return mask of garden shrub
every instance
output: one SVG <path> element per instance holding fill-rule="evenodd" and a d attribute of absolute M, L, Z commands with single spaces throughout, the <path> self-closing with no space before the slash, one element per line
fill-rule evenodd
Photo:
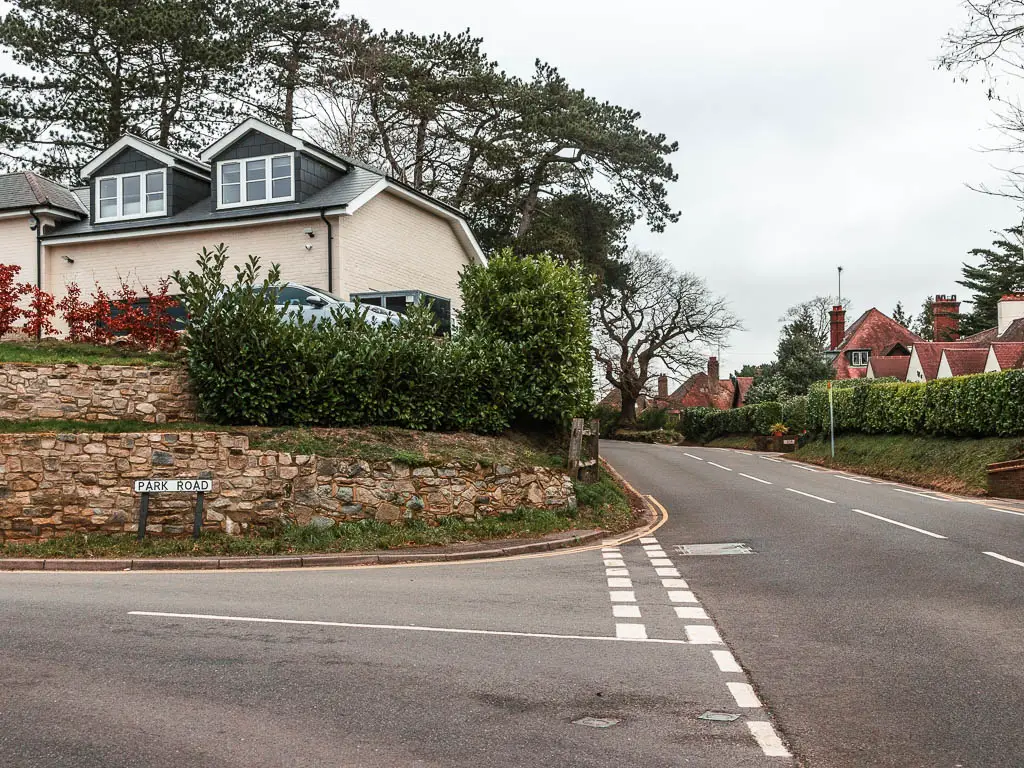
<path fill-rule="evenodd" d="M 599 429 L 601 438 L 609 438 L 613 436 L 618 428 L 621 418 L 621 409 L 615 406 L 599 404 L 594 407 L 592 416 L 600 421 Z"/>
<path fill-rule="evenodd" d="M 460 333 L 508 345 L 510 360 L 512 416 L 514 420 L 540 421 L 564 426 L 565 419 L 590 411 L 593 399 L 590 318 L 587 280 L 580 269 L 560 262 L 549 256 L 518 256 L 507 249 L 491 257 L 488 266 L 473 265 L 466 268 L 460 279 L 463 307 L 459 316 Z"/>
<path fill-rule="evenodd" d="M 639 431 L 661 430 L 666 428 L 669 422 L 669 414 L 667 408 L 648 408 L 639 415 L 636 420 Z"/>
<path fill-rule="evenodd" d="M 547 357 L 563 363 L 545 368 L 539 340 L 495 332 L 500 323 L 488 314 L 489 290 L 475 294 L 484 306 L 469 303 L 477 319 L 473 328 L 460 327 L 452 337 L 437 339 L 435 319 L 427 307 L 414 307 L 400 324 L 373 326 L 362 317 L 336 314 L 332 323 L 316 323 L 284 317 L 285 310 L 270 299 L 271 286 L 281 280 L 277 264 L 261 280 L 259 260 L 250 256 L 229 284 L 221 277 L 228 257 L 224 245 L 200 253 L 197 272 L 175 275 L 186 311 L 187 364 L 205 416 L 221 423 L 273 425 L 304 424 L 330 426 L 373 424 L 432 430 L 468 430 L 483 433 L 502 432 L 533 403 L 548 403 L 540 416 L 550 424 L 556 420 L 551 404 L 582 404 L 581 409 L 557 413 L 558 419 L 589 411 L 589 361 L 586 397 L 575 391 L 579 372 L 562 355 L 552 329 L 573 330 L 576 325 L 532 319 L 531 323 L 554 348 Z M 546 301 L 533 303 L 521 296 L 511 311 L 500 302 L 494 308 L 509 318 L 517 311 L 531 315 L 546 307 L 563 315 L 575 312 L 569 299 L 561 305 L 548 290 Z M 497 269 L 507 278 L 516 269 L 500 262 Z M 475 275 L 479 285 L 492 283 L 488 275 Z"/>

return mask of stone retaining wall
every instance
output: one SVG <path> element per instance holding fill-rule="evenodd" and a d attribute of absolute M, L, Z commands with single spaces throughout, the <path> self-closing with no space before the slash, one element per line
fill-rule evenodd
<path fill-rule="evenodd" d="M 416 518 L 432 521 L 450 514 L 469 519 L 511 511 L 520 506 L 559 508 L 576 505 L 571 481 L 561 470 L 458 465 L 414 468 L 394 463 L 324 458 L 250 449 L 247 436 L 216 432 L 177 433 L 0 435 L 0 541 L 41 539 L 72 532 L 127 532 L 136 530 L 139 498 L 132 490 L 133 480 L 142 478 L 213 477 L 215 490 L 206 497 L 206 526 L 234 534 L 284 521 L 328 526 L 337 521 L 372 519 L 390 521 Z M 153 494 L 147 527 L 153 533 L 179 534 L 190 530 L 195 495 Z"/>
<path fill-rule="evenodd" d="M 13 420 L 60 419 L 93 421 L 128 419 L 156 423 L 197 420 L 197 405 L 184 370 L 177 367 L 60 364 L 44 365 L 5 363 L 0 366 L 0 419 Z"/>

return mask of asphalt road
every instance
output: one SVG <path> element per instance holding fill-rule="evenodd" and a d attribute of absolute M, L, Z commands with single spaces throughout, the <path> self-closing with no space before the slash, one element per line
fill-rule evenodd
<path fill-rule="evenodd" d="M 603 548 L 494 562 L 275 572 L 0 573 L 0 765 L 5 768 L 266 767 L 522 766 L 756 768 L 793 765 L 770 719 L 698 601 L 672 565 L 678 559 L 651 539 Z M 733 722 L 710 722 L 697 717 L 708 710 L 738 715 Z M 585 716 L 619 721 L 604 729 L 573 723 Z"/>
<path fill-rule="evenodd" d="M 656 496 L 672 513 L 657 536 L 716 623 L 801 762 L 814 768 L 954 768 L 1020 768 L 1024 758 L 1024 507 L 960 499 L 739 452 L 604 442 L 603 455 L 641 492 Z M 703 556 L 676 554 L 676 544 L 747 543 L 754 554 Z"/>

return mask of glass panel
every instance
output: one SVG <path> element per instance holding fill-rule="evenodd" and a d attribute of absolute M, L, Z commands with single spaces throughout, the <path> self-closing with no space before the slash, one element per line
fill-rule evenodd
<path fill-rule="evenodd" d="M 146 193 L 163 193 L 163 172 L 147 173 L 146 180 Z"/>
<path fill-rule="evenodd" d="M 101 200 L 100 205 L 100 210 L 99 214 L 100 218 L 109 218 L 116 217 L 117 213 L 117 207 L 116 200 Z"/>
<path fill-rule="evenodd" d="M 257 181 L 249 181 L 246 185 L 246 195 L 247 201 L 251 202 L 263 200 L 266 198 L 266 182 L 262 180 Z"/>
<path fill-rule="evenodd" d="M 240 182 L 240 163 L 226 163 L 221 166 L 221 184 L 236 184 Z"/>
<path fill-rule="evenodd" d="M 141 177 L 137 175 L 134 176 L 127 176 L 122 178 L 122 214 L 127 216 L 141 213 Z"/>
<path fill-rule="evenodd" d="M 272 196 L 275 198 L 284 198 L 291 197 L 291 177 L 289 176 L 282 179 L 274 179 L 272 182 Z"/>
<path fill-rule="evenodd" d="M 304 290 L 293 286 L 284 286 L 278 293 L 275 300 L 275 304 L 282 305 L 292 303 L 297 305 L 301 305 L 313 294 L 309 291 Z"/>
<path fill-rule="evenodd" d="M 291 156 L 283 156 L 281 157 L 276 157 L 272 159 L 272 178 L 276 179 L 291 176 Z"/>
<path fill-rule="evenodd" d="M 164 212 L 164 196 L 162 191 L 154 194 L 147 194 L 146 199 L 146 212 L 151 213 Z"/>
<path fill-rule="evenodd" d="M 266 167 L 265 160 L 261 159 L 260 160 L 248 161 L 246 163 L 246 181 L 262 180 L 266 178 Z"/>
<path fill-rule="evenodd" d="M 222 204 L 231 204 L 240 202 L 240 184 L 236 184 L 230 185 L 221 185 L 221 200 Z"/>
<path fill-rule="evenodd" d="M 100 194 L 100 198 L 103 199 L 116 198 L 117 194 L 117 179 L 102 179 L 99 184 Z"/>

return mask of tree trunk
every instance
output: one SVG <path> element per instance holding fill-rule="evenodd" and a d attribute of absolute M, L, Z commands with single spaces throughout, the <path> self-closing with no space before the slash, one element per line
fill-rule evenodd
<path fill-rule="evenodd" d="M 636 424 L 636 406 L 637 396 L 628 394 L 621 391 L 621 417 L 620 424 L 630 426 Z"/>
<path fill-rule="evenodd" d="M 418 190 L 422 190 L 424 177 L 424 169 L 426 158 L 426 144 L 428 121 L 426 117 L 421 117 L 418 124 L 417 129 L 413 183 L 413 187 Z"/>

